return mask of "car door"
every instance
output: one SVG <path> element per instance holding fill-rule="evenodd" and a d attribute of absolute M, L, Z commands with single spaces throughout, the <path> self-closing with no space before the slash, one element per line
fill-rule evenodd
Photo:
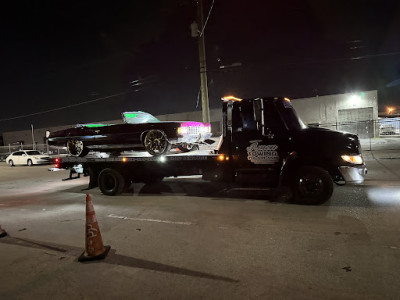
<path fill-rule="evenodd" d="M 17 153 L 16 151 L 12 157 L 12 159 L 15 165 L 19 165 L 22 164 L 22 156 L 24 152 L 22 151 L 17 151 Z"/>
<path fill-rule="evenodd" d="M 232 122 L 233 126 L 232 139 L 232 152 L 236 170 L 244 177 L 248 178 L 253 182 L 259 181 L 265 183 L 269 186 L 276 186 L 278 183 L 279 175 L 285 153 L 287 137 L 287 131 L 274 105 L 273 101 L 265 101 L 261 98 L 247 102 L 237 103 L 232 110 Z M 257 175 L 252 177 L 252 173 Z"/>

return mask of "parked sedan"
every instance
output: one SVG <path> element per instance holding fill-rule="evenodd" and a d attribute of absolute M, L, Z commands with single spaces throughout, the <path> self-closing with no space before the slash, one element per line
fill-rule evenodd
<path fill-rule="evenodd" d="M 33 150 L 23 150 L 19 151 L 16 151 L 9 155 L 6 159 L 6 163 L 10 165 L 10 166 L 19 165 L 25 165 L 30 166 L 38 164 L 48 164 L 51 162 L 51 158 L 47 155 L 42 155 L 39 151 Z"/>
<path fill-rule="evenodd" d="M 211 128 L 209 123 L 181 121 L 160 121 L 149 113 L 138 111 L 122 113 L 124 124 L 78 124 L 76 127 L 46 134 L 50 145 L 65 146 L 70 155 L 82 157 L 88 154 L 90 150 L 95 151 L 110 152 L 116 155 L 123 151 L 130 150 L 145 150 L 152 155 L 156 156 L 167 153 L 172 147 L 176 147 L 185 152 L 190 151 L 195 148 L 200 143 L 204 142 L 211 137 Z"/>

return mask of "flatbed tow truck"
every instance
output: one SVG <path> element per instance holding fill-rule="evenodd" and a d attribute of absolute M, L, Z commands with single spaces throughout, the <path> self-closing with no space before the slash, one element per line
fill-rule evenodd
<path fill-rule="evenodd" d="M 202 155 L 198 152 L 155 156 L 144 155 L 107 157 L 61 157 L 56 159 L 56 168 L 76 170 L 90 177 L 89 188 L 99 187 L 102 193 L 108 195 L 115 195 L 125 191 L 133 182 L 142 182 L 147 184 L 159 181 L 166 177 L 175 177 L 193 175 L 201 175 L 205 181 L 215 181 L 228 182 L 238 187 L 253 188 L 264 188 L 276 190 L 289 189 L 295 201 L 305 204 L 320 204 L 328 200 L 333 192 L 333 185 L 354 184 L 361 184 L 367 171 L 362 156 L 359 138 L 354 134 L 306 126 L 297 115 L 288 98 L 273 97 L 241 99 L 230 96 L 223 98 L 222 135 L 216 149 Z"/>

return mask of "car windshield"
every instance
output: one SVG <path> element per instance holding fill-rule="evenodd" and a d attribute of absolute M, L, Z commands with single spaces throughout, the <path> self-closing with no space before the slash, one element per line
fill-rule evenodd
<path fill-rule="evenodd" d="M 38 155 L 42 154 L 38 151 L 33 150 L 31 151 L 26 151 L 27 155 Z"/>
<path fill-rule="evenodd" d="M 123 117 L 125 123 L 132 124 L 151 123 L 156 123 L 161 121 L 157 119 L 157 118 L 150 114 L 145 112 L 138 111 L 135 111 L 131 112 L 126 112 L 122 113 Z"/>

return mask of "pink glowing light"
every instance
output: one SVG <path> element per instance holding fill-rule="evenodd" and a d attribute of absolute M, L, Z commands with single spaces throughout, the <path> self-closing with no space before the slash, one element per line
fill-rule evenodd
<path fill-rule="evenodd" d="M 194 122 L 181 122 L 181 127 L 209 127 L 211 126 L 210 123 Z"/>

